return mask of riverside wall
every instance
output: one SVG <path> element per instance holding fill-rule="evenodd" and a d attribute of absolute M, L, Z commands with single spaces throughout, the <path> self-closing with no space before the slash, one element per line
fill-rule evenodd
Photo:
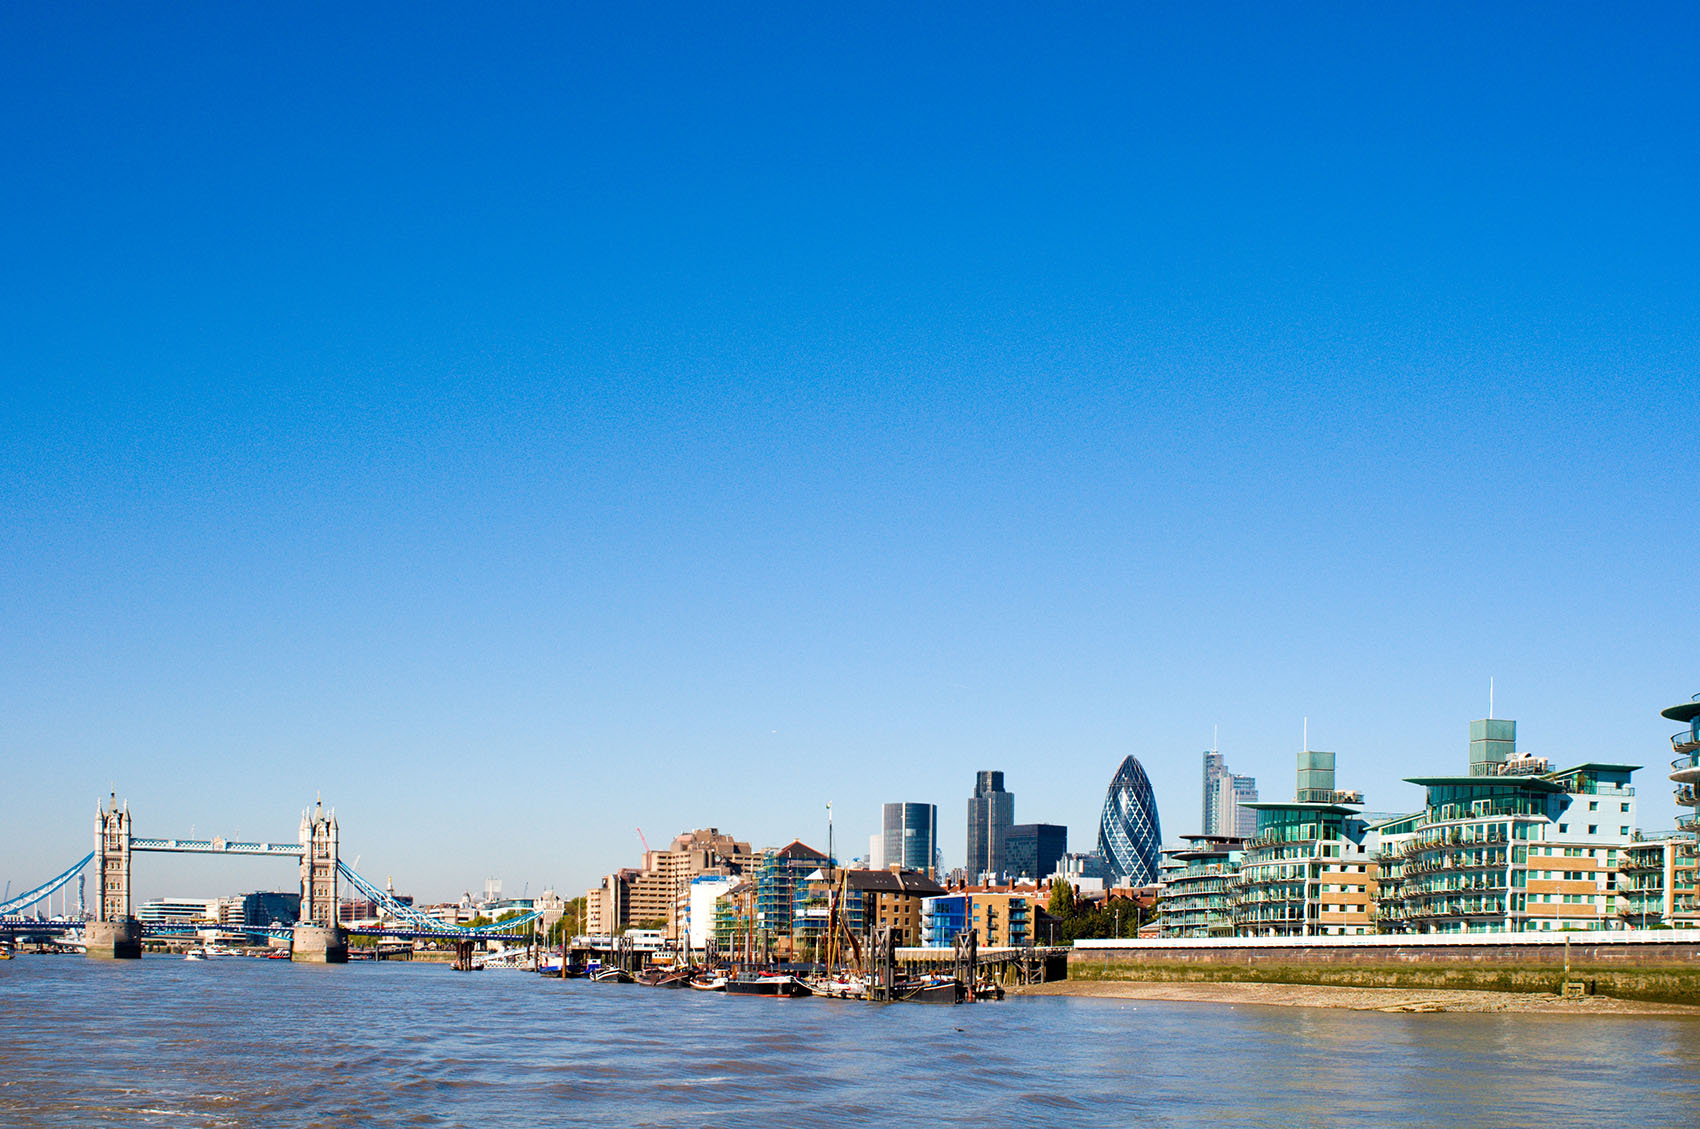
<path fill-rule="evenodd" d="M 1214 982 L 1233 981 L 1367 987 L 1478 989 L 1520 992 L 1556 992 L 1562 989 L 1567 958 L 1571 980 L 1584 982 L 1592 992 L 1624 998 L 1700 1005 L 1700 930 L 1528 935 L 1401 936 L 1144 941 L 1079 941 L 1069 955 L 1068 975 L 1070 979 L 1160 982 Z"/>

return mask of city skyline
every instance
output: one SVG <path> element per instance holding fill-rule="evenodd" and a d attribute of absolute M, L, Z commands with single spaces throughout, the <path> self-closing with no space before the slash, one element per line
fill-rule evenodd
<path fill-rule="evenodd" d="M 1277 9 L 782 12 L 757 21 L 711 12 L 538 11 L 500 27 L 470 13 L 349 11 L 336 37 L 247 10 L 1 11 L 9 242 L 0 363 L 0 744 L 0 878 L 33 884 L 89 851 L 92 807 L 116 788 L 146 833 L 288 839 L 303 803 L 322 793 L 362 871 L 437 901 L 502 875 L 509 890 L 580 890 L 680 829 L 716 825 L 757 844 L 824 843 L 830 802 L 841 855 L 877 831 L 882 802 L 934 803 L 948 866 L 966 841 L 964 782 L 995 763 L 1030 812 L 1090 842 L 1108 773 L 1136 755 L 1175 834 L 1199 811 L 1198 751 L 1211 741 L 1269 793 L 1303 740 L 1338 753 L 1376 811 L 1416 807 L 1409 766 L 1451 759 L 1463 724 L 1486 716 L 1490 678 L 1525 747 L 1558 762 L 1668 763 L 1662 708 L 1692 692 L 1692 653 L 1676 615 L 1694 602 L 1680 518 L 1700 490 L 1687 427 L 1700 360 L 1700 229 L 1693 212 L 1693 12 L 1281 10 Z M 269 863 L 149 862 L 137 895 L 289 884 Z M 1641 822 L 1671 826 L 1669 789 L 1647 789 Z"/>
<path fill-rule="evenodd" d="M 155 856 L 136 874 L 137 899 L 189 895 L 184 890 L 206 891 L 206 897 L 223 896 L 240 889 L 292 889 L 292 882 L 275 861 L 244 859 L 210 861 L 184 856 Z M 576 887 L 582 892 L 582 882 L 540 879 L 527 872 L 503 877 L 501 866 L 484 866 L 476 880 L 457 885 L 421 888 L 419 896 L 432 901 L 451 901 L 467 893 L 475 893 L 492 878 L 510 883 L 512 897 L 524 891 L 534 896 L 549 888 L 569 898 Z M 896 806 L 912 806 L 917 803 L 932 810 L 932 818 L 937 822 L 937 846 L 944 859 L 944 873 L 967 861 L 955 859 L 944 846 L 948 832 L 939 816 L 940 805 L 931 801 L 914 801 L 903 805 L 879 804 L 883 817 L 875 821 L 883 830 L 862 838 L 844 829 L 861 817 L 840 808 L 834 809 L 839 827 L 835 854 L 844 863 L 866 854 L 864 845 L 876 836 L 883 837 L 884 810 Z M 621 846 L 617 841 L 605 845 L 596 857 L 609 859 L 612 863 L 587 878 L 593 884 L 605 874 L 641 861 L 645 849 L 641 841 L 642 825 L 636 825 L 629 845 Z M 248 832 L 192 824 L 188 829 L 154 826 L 150 820 L 138 834 L 149 835 L 223 835 L 233 839 L 245 837 Z M 1377 803 L 1374 795 L 1365 795 L 1365 810 L 1392 812 L 1412 811 L 1421 804 L 1422 790 L 1404 781 L 1405 805 Z M 755 840 L 756 848 L 776 848 L 798 838 L 826 849 L 825 819 L 817 834 L 806 829 L 783 832 L 773 841 Z M 1209 831 L 1197 816 L 1198 827 L 1171 825 L 1162 844 L 1165 848 L 1177 845 L 1183 835 Z M 1172 798 L 1152 785 L 1159 812 L 1165 809 L 1185 811 L 1189 805 L 1184 797 Z M 1083 844 L 1088 844 L 1100 821 L 1095 818 L 1082 825 L 1062 824 L 1073 828 Z M 1303 749 L 1303 741 L 1286 754 L 1286 771 L 1290 773 L 1293 753 L 1310 752 L 1313 757 L 1331 758 L 1337 754 Z M 783 818 L 774 821 L 774 826 L 798 828 L 806 819 L 806 810 L 799 809 L 790 823 Z M 1674 816 L 1661 824 L 1656 814 L 1649 823 L 1644 816 L 1641 823 L 1647 830 L 1658 830 L 1674 823 Z M 1195 782 L 1191 807 L 1203 811 L 1203 787 Z M 1654 812 L 1661 806 L 1665 791 L 1657 788 L 1647 797 Z M 1469 721 L 1469 737 L 1455 737 L 1455 746 L 1472 740 L 1481 720 Z M 666 831 L 656 822 L 657 835 L 670 838 L 674 833 L 688 832 L 689 826 L 682 826 L 678 832 Z M 1102 811 L 1102 782 L 1097 783 L 1095 805 Z M 1225 762 L 1225 755 L 1213 749 L 1203 754 L 1208 758 L 1212 753 Z M 1226 779 L 1245 781 L 1247 777 L 1229 772 Z M 1354 758 L 1353 782 L 1362 780 Z M 404 870 L 398 880 L 411 886 L 411 880 Z M 714 825 L 717 821 L 711 818 L 690 825 Z M 1184 759 L 1198 754 L 1175 754 L 1173 759 Z M 1515 726 L 1516 721 L 1501 718 L 1501 724 Z M 1282 774 L 1278 768 L 1271 770 L 1277 780 Z M 348 856 L 357 860 L 360 856 L 357 850 Z M 128 804 L 128 795 L 119 796 L 120 801 Z M 23 884 L 24 878 L 14 878 L 14 884 Z M 1644 773 L 1654 765 L 1643 765 Z M 1191 822 L 1183 814 L 1181 822 Z M 576 868 L 565 871 L 577 875 Z M 1587 759 L 1578 754 L 1573 760 Z M 1446 749 L 1436 755 L 1447 756 Z M 985 774 L 977 770 L 976 779 Z M 1554 759 L 1565 762 L 1564 755 Z M 1140 758 L 1142 768 L 1146 758 Z"/>

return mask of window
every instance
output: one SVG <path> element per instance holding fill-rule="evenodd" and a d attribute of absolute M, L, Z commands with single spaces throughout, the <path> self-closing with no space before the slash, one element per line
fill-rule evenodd
<path fill-rule="evenodd" d="M 1628 836 L 1630 833 L 1630 828 L 1627 826 L 1621 826 L 1619 834 L 1623 836 Z"/>
<path fill-rule="evenodd" d="M 1629 805 L 1626 801 L 1620 804 L 1620 811 L 1626 814 L 1629 810 Z"/>
<path fill-rule="evenodd" d="M 1592 825 L 1588 825 L 1588 835 L 1596 835 L 1598 832 L 1598 825 L 1590 824 Z"/>
<path fill-rule="evenodd" d="M 1589 801 L 1589 811 L 1598 811 L 1598 801 Z"/>

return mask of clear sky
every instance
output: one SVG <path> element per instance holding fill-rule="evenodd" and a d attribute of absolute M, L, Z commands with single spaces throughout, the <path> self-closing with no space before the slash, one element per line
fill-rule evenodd
<path fill-rule="evenodd" d="M 1376 810 L 1416 806 L 1404 776 L 1459 768 L 1490 682 L 1532 752 L 1638 763 L 1645 826 L 1671 825 L 1663 708 L 1700 690 L 1695 537 L 1700 285 L 1699 26 L 1693 5 L 869 5 L 511 6 L 472 13 L 422 5 L 301 7 L 9 4 L 0 13 L 0 843 L 0 878 L 33 885 L 90 849 L 95 803 L 115 786 L 144 833 L 293 839 L 301 810 L 322 791 L 362 872 L 434 900 L 502 876 L 509 891 L 583 887 L 683 829 L 710 824 L 760 845 L 823 840 L 829 799 L 846 853 L 863 853 L 882 801 L 935 801 L 947 865 L 960 864 L 974 771 L 1005 770 L 1019 821 L 1066 822 L 1074 849 L 1090 848 L 1105 784 L 1128 752 L 1149 770 L 1167 837 L 1198 830 L 1200 753 L 1212 741 L 1271 798 L 1290 797 L 1302 723 Z M 192 864 L 151 856 L 138 867 L 137 897 L 290 885 L 283 863 Z"/>

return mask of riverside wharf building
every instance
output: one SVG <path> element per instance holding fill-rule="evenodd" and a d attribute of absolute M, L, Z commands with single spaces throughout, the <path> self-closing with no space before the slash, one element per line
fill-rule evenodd
<path fill-rule="evenodd" d="M 921 945 L 923 919 L 922 906 L 925 899 L 946 894 L 945 888 L 921 871 L 893 867 L 883 870 L 868 870 L 820 868 L 808 876 L 806 898 L 795 911 L 793 922 L 793 946 L 799 952 L 823 952 L 834 901 L 842 894 L 842 901 L 835 910 L 847 930 L 856 937 L 873 936 L 882 928 L 889 928 L 898 947 Z"/>

